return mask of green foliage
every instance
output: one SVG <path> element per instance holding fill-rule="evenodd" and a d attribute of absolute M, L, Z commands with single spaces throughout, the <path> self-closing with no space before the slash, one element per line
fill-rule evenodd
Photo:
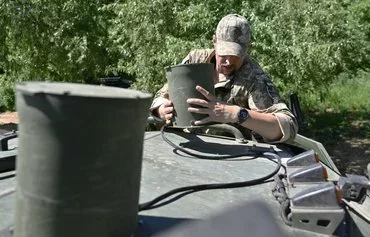
<path fill-rule="evenodd" d="M 115 73 L 124 72 L 135 76 L 137 79 L 134 86 L 140 89 L 154 93 L 165 82 L 164 67 L 179 63 L 191 49 L 196 48 L 212 47 L 211 40 L 220 16 L 226 13 L 227 8 L 221 12 L 218 1 L 207 1 L 203 2 L 193 1 L 163 0 L 154 0 L 134 1 L 135 0 L 111 4 L 105 8 L 115 12 L 115 17 L 111 23 L 110 36 L 113 40 L 114 44 L 113 48 L 121 55 L 116 68 L 110 68 Z M 236 6 L 241 6 L 239 1 L 232 1 L 228 3 L 224 3 L 224 7 L 232 8 Z"/>
<path fill-rule="evenodd" d="M 348 71 L 355 71 L 359 68 L 367 66 L 370 54 L 369 43 L 363 30 L 366 21 L 362 22 L 354 16 L 351 10 L 357 3 L 362 1 L 349 2 L 337 0 L 323 1 L 307 0 L 288 1 L 267 0 L 262 2 L 258 1 L 251 1 L 245 2 L 244 13 L 249 14 L 254 30 L 254 48 L 253 53 L 274 78 L 277 83 L 287 93 L 297 91 L 305 96 L 318 92 L 329 85 L 340 73 Z"/>
<path fill-rule="evenodd" d="M 0 90 L 1 107 L 11 110 L 14 103 L 14 92 L 10 93 L 18 81 L 31 80 L 43 80 L 94 83 L 102 76 L 125 76 L 136 79 L 133 87 L 153 93 L 165 82 L 164 67 L 179 63 L 192 48 L 212 48 L 212 38 L 218 21 L 227 13 L 241 13 L 251 20 L 254 40 L 251 53 L 270 74 L 285 95 L 296 91 L 306 104 L 324 100 L 327 94 L 326 88 L 343 73 L 351 75 L 362 69 L 368 69 L 370 57 L 370 3 L 366 0 L 332 0 L 324 1 L 310 0 L 284 1 L 272 0 L 251 0 L 247 1 L 235 0 L 226 1 L 214 0 L 197 1 L 193 0 L 99 0 L 95 1 L 79 0 L 0 0 L 0 81 L 4 89 Z"/>
<path fill-rule="evenodd" d="M 15 106 L 15 99 L 14 101 L 15 95 L 14 84 L 11 82 L 6 81 L 2 75 L 0 75 L 0 93 L 1 97 L 0 104 L 0 111 L 4 111 L 6 110 L 13 109 Z"/>
<path fill-rule="evenodd" d="M 100 0 L 92 2 L 88 1 L 56 0 L 52 1 L 32 0 L 25 1 L 21 0 L 15 1 L 1 0 L 0 4 L 2 19 L 0 23 L 1 46 L 0 51 L 0 66 L 3 70 L 2 80 L 7 80 L 7 84 L 14 84 L 20 81 L 31 80 L 44 80 L 78 82 L 94 82 L 100 75 L 104 75 L 106 66 L 110 63 L 110 57 L 106 49 L 110 43 L 107 32 L 106 13 L 99 10 L 105 1 Z M 0 94 L 2 100 L 7 100 L 8 93 Z M 13 108 L 7 106 L 7 110 Z"/>
<path fill-rule="evenodd" d="M 323 106 L 333 109 L 335 111 L 366 111 L 370 106 L 370 100 L 369 96 L 370 88 L 370 72 L 360 71 L 354 75 L 342 74 L 338 79 L 338 80 L 331 84 L 328 89 L 327 94 L 323 102 Z"/>
<path fill-rule="evenodd" d="M 320 91 L 327 87 L 340 73 L 347 71 L 353 71 L 366 66 L 370 50 L 366 33 L 363 29 L 369 21 L 364 18 L 362 20 L 352 16 L 352 11 L 366 12 L 367 8 L 357 6 L 366 2 L 358 1 L 351 4 L 344 1 L 333 0 L 324 2 L 318 1 L 279 1 L 275 0 L 253 1 L 208 1 L 200 3 L 196 1 L 156 0 L 158 1 L 127 1 L 123 4 L 110 4 L 110 9 L 116 12 L 117 17 L 114 22 L 111 33 L 118 44 L 119 52 L 123 55 L 117 68 L 135 75 L 137 79 L 135 86 L 146 91 L 155 92 L 165 80 L 163 67 L 179 62 L 191 48 L 202 47 L 211 47 L 210 41 L 218 21 L 224 15 L 231 12 L 238 12 L 250 18 L 253 28 L 254 41 L 252 53 L 265 69 L 271 74 L 275 81 L 286 94 L 297 91 L 305 96 L 316 92 L 315 96 L 324 96 Z"/>
<path fill-rule="evenodd" d="M 370 92 L 370 72 L 368 71 L 359 70 L 357 73 L 353 74 L 344 73 L 338 76 L 337 80 L 331 83 L 328 87 L 321 90 L 320 92 L 326 96 L 321 99 L 313 94 L 304 98 L 302 106 L 307 113 L 311 113 L 315 111 L 323 113 L 328 112 L 338 113 L 344 111 L 358 112 L 365 111 L 363 112 L 369 111 L 370 105 L 369 90 Z"/>

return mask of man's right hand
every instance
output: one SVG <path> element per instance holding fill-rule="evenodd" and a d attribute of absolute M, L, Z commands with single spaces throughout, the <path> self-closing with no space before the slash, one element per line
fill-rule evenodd
<path fill-rule="evenodd" d="M 159 117 L 167 122 L 165 123 L 167 124 L 169 124 L 173 121 L 171 121 L 175 112 L 173 105 L 173 104 L 170 100 L 166 100 L 157 110 L 158 116 Z"/>

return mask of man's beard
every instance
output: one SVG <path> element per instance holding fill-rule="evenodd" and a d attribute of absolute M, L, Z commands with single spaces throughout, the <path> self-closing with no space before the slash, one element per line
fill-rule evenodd
<path fill-rule="evenodd" d="M 225 77 L 229 77 L 234 75 L 236 71 L 237 71 L 235 67 L 234 67 L 230 70 L 226 71 L 229 73 L 227 74 L 225 74 L 223 69 L 222 71 L 222 65 L 221 68 L 221 75 L 222 73 Z"/>

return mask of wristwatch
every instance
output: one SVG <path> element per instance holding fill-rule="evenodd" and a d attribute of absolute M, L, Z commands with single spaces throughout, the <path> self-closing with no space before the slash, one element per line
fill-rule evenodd
<path fill-rule="evenodd" d="M 243 108 L 241 108 L 238 112 L 237 117 L 238 115 L 238 119 L 237 124 L 239 124 L 239 125 L 243 123 L 249 118 L 249 114 L 247 109 Z"/>

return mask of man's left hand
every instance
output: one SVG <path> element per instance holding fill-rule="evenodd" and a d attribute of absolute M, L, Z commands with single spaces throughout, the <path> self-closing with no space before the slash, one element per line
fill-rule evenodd
<path fill-rule="evenodd" d="M 206 99 L 202 99 L 192 98 L 187 99 L 187 103 L 191 105 L 198 105 L 204 107 L 202 108 L 189 107 L 187 111 L 200 114 L 208 114 L 207 118 L 200 120 L 194 122 L 194 125 L 200 125 L 212 122 L 229 123 L 233 123 L 237 121 L 237 111 L 239 111 L 239 106 L 229 105 L 220 101 L 213 95 L 209 92 L 200 86 L 196 86 L 196 90 L 200 92 Z"/>

